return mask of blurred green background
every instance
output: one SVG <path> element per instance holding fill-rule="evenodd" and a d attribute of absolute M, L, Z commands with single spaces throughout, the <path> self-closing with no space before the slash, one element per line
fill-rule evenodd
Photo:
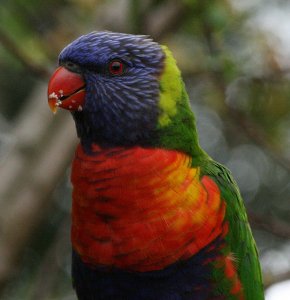
<path fill-rule="evenodd" d="M 0 298 L 8 300 L 16 299 L 29 300 L 76 299 L 71 287 L 70 272 L 70 245 L 69 238 L 71 191 L 69 176 L 69 167 L 77 140 L 72 119 L 67 113 L 61 111 L 54 117 L 47 106 L 46 89 L 49 76 L 56 66 L 58 53 L 66 44 L 82 34 L 95 30 L 107 30 L 150 35 L 157 41 L 170 47 L 182 71 L 197 120 L 201 144 L 211 156 L 231 169 L 239 185 L 247 207 L 250 220 L 260 253 L 266 288 L 273 284 L 290 278 L 290 127 L 290 21 L 286 18 L 290 8 L 289 0 L 256 0 L 252 1 L 224 0 L 71 0 L 64 1 L 50 0 L 0 0 L 0 7 Z"/>

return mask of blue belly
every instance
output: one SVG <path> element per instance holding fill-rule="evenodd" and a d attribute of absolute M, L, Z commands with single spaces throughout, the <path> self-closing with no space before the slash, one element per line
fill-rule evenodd
<path fill-rule="evenodd" d="M 79 300 L 161 300 L 184 300 L 188 299 L 201 300 L 223 299 L 223 297 L 217 295 L 215 285 L 217 284 L 213 281 L 212 274 L 212 263 L 208 262 L 215 260 L 219 254 L 217 250 L 221 248 L 221 240 L 218 238 L 190 259 L 173 264 L 162 270 L 149 272 L 130 272 L 119 269 L 103 267 L 92 267 L 83 263 L 77 253 L 73 250 L 72 263 L 72 268 L 73 284 L 78 296 Z"/>

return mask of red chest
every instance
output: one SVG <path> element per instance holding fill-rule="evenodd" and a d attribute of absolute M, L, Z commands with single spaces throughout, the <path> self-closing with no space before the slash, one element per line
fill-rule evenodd
<path fill-rule="evenodd" d="M 79 145 L 73 164 L 72 174 L 73 192 L 72 227 L 72 241 L 74 249 L 81 255 L 83 261 L 95 265 L 105 265 L 114 266 L 131 270 L 143 271 L 159 269 L 180 259 L 189 257 L 198 251 L 219 235 L 226 231 L 223 221 L 225 210 L 225 203 L 221 200 L 218 188 L 210 178 L 204 177 L 200 181 L 199 168 L 191 168 L 191 158 L 181 152 L 158 149 L 147 149 L 139 147 L 128 148 L 101 149 L 95 145 L 92 156 L 85 154 Z"/>

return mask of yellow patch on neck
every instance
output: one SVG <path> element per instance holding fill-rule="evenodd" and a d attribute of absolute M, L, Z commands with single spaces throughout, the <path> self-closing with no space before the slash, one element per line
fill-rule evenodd
<path fill-rule="evenodd" d="M 181 100 L 182 92 L 182 81 L 180 71 L 177 66 L 174 58 L 171 52 L 166 46 L 161 46 L 165 54 L 165 68 L 160 80 L 160 95 L 159 106 L 161 110 L 161 114 L 159 118 L 158 122 L 161 127 L 167 126 L 171 122 L 171 118 L 177 113 L 177 109 L 176 104 Z"/>

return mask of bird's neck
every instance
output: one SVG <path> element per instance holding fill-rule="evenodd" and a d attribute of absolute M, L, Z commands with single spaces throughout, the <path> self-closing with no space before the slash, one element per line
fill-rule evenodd
<path fill-rule="evenodd" d="M 157 138 L 157 134 L 153 127 L 154 123 L 150 121 L 143 126 L 139 125 L 135 123 L 120 119 L 120 121 L 114 119 L 97 112 L 82 111 L 84 112 L 73 112 L 73 116 L 76 126 L 77 133 L 84 150 L 88 154 L 92 154 L 93 150 L 95 144 L 99 145 L 104 148 L 111 148 L 120 146 L 123 147 L 131 147 L 135 145 L 148 147 L 156 142 Z"/>
<path fill-rule="evenodd" d="M 72 169 L 73 197 L 72 224 L 72 241 L 74 250 L 78 253 L 83 261 L 88 264 L 113 266 L 129 270 L 142 271 L 158 270 L 179 260 L 188 258 L 199 251 L 219 236 L 223 236 L 227 231 L 227 224 L 223 222 L 225 213 L 225 202 L 221 199 L 218 187 L 209 177 L 200 178 L 199 168 L 191 168 L 191 158 L 183 153 L 170 150 L 137 147 L 129 148 L 124 147 L 103 149 L 94 144 L 91 155 L 86 154 L 80 145 L 77 150 Z"/>

